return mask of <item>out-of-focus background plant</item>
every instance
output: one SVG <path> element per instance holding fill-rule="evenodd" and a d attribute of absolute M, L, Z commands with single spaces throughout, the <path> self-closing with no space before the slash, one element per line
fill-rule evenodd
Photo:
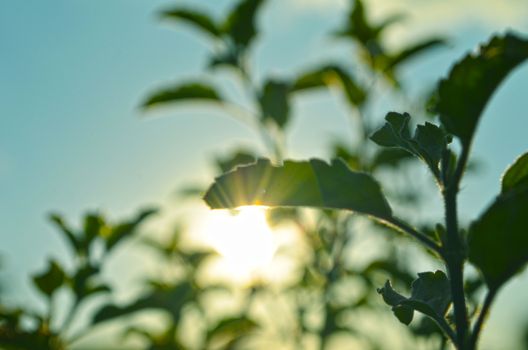
<path fill-rule="evenodd" d="M 10 282 L 24 280 L 23 275 L 10 272 L 24 257 L 7 244 L 0 246 L 4 271 L 0 281 L 0 345 L 7 348 L 38 349 L 86 348 L 209 349 L 253 348 L 316 349 L 348 348 L 373 349 L 447 348 L 446 341 L 434 323 L 425 318 L 416 319 L 408 329 L 393 322 L 376 290 L 389 277 L 398 290 L 406 290 L 423 266 L 438 267 L 438 262 L 399 234 L 351 214 L 313 210 L 245 208 L 231 212 L 206 212 L 200 198 L 213 177 L 264 156 L 279 161 L 301 154 L 343 159 L 352 170 L 373 172 L 381 179 L 391 200 L 426 233 L 434 234 L 435 228 L 426 224 L 441 215 L 441 209 L 430 205 L 433 181 L 404 151 L 380 149 L 366 139 L 380 126 L 387 108 L 411 111 L 417 120 L 432 118 L 427 109 L 436 78 L 444 72 L 430 67 L 446 67 L 452 57 L 447 54 L 457 42 L 463 51 L 486 36 L 476 29 L 458 39 L 458 32 L 446 31 L 449 22 L 431 25 L 419 35 L 427 18 L 434 19 L 435 6 L 418 15 L 414 12 L 423 4 L 377 12 L 375 4 L 359 1 L 329 4 L 248 0 L 214 4 L 161 4 L 156 15 L 172 29 L 163 34 L 161 45 L 173 48 L 174 65 L 168 58 L 159 70 L 132 71 L 148 83 L 134 93 L 143 119 L 136 121 L 133 137 L 157 140 L 141 150 L 134 149 L 129 158 L 111 150 L 112 142 L 84 159 L 80 167 L 82 183 L 110 178 L 118 190 L 104 189 L 109 197 L 119 196 L 120 179 L 98 158 L 123 165 L 124 173 L 127 192 L 134 192 L 142 183 L 161 179 L 151 173 L 164 172 L 163 181 L 178 178 L 169 204 L 155 204 L 126 217 L 125 213 L 142 204 L 131 194 L 122 199 L 136 202 L 114 205 L 125 219 L 112 219 L 98 211 L 88 213 L 75 225 L 70 215 L 50 214 L 49 219 L 62 243 L 44 246 L 53 234 L 45 231 L 39 239 L 19 242 L 19 251 L 44 251 L 49 261 L 32 263 L 30 285 Z M 51 181 L 44 192 L 51 199 L 45 208 L 62 208 L 71 194 L 99 207 L 106 202 L 81 191 L 64 191 Z M 482 347 L 506 344 L 522 348 L 521 341 L 510 335 L 502 339 L 500 328 L 491 328 L 489 340 L 484 339 Z M 84 156 L 85 149 L 73 150 L 53 172 L 58 174 L 77 165 L 70 159 Z M 121 63 L 104 79 L 119 80 L 129 57 L 118 49 L 114 53 Z M 473 304 L 479 299 L 481 281 L 475 276 L 467 285 Z M 98 144 L 99 126 L 86 130 L 86 146 Z M 140 53 L 143 66 L 157 66 L 160 57 Z M 114 125 L 113 143 L 129 142 Z M 141 197 L 159 203 L 160 187 L 152 186 L 154 194 Z M 72 136 L 56 147 L 80 147 Z M 306 7 L 319 8 L 298 20 L 294 17 Z M 183 165 L 156 169 L 157 162 L 176 162 Z M 153 51 L 148 38 L 139 36 L 146 52 Z M 516 11 L 501 10 L 501 14 L 514 21 Z M 20 240 L 2 231 L 2 242 Z M 485 167 L 490 156 L 484 151 L 479 154 Z M 134 46 L 117 40 L 103 45 Z M 105 66 L 105 58 L 96 56 L 95 65 Z M 479 164 L 473 164 L 471 171 L 479 178 Z M 31 220 L 20 212 L 12 215 L 21 220 Z M 112 98 L 100 100 L 101 112 L 107 104 Z M 326 6 L 339 9 L 325 16 Z M 37 182 L 39 173 L 24 174 Z M 91 89 L 104 88 L 106 81 L 101 81 Z M 189 57 L 182 69 L 180 57 Z M 447 6 L 445 18 L 454 17 Z M 151 84 L 157 79 L 170 82 Z M 144 194 L 149 187 L 137 189 Z"/>

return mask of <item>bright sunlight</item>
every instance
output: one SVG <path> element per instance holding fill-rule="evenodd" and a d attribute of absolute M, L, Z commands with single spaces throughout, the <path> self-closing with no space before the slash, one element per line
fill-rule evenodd
<path fill-rule="evenodd" d="M 266 221 L 265 208 L 256 206 L 240 207 L 236 214 L 223 210 L 217 210 L 209 212 L 204 222 L 203 233 L 206 240 L 224 259 L 225 267 L 233 278 L 241 281 L 258 277 L 270 264 L 276 250 L 276 245 L 272 231 Z"/>

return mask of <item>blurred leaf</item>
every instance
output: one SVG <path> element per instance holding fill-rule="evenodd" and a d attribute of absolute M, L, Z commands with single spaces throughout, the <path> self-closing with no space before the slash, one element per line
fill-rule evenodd
<path fill-rule="evenodd" d="M 521 270 L 528 261 L 528 236 L 526 232 L 528 225 L 528 186 L 517 190 L 513 189 L 497 197 L 494 203 L 471 225 L 468 238 L 469 259 L 482 273 L 488 287 L 492 290 L 498 290 L 508 279 Z"/>
<path fill-rule="evenodd" d="M 82 247 L 84 251 L 88 252 L 90 246 L 94 239 L 100 235 L 102 229 L 105 225 L 105 222 L 101 215 L 94 213 L 89 213 L 84 216 L 84 221 L 83 232 L 84 234 L 82 243 Z"/>
<path fill-rule="evenodd" d="M 177 190 L 176 193 L 179 196 L 186 199 L 187 198 L 201 198 L 201 197 L 205 191 L 205 190 L 204 186 L 198 185 L 185 185 Z"/>
<path fill-rule="evenodd" d="M 290 112 L 289 94 L 290 90 L 290 84 L 284 81 L 268 80 L 264 85 L 260 94 L 259 99 L 260 106 L 261 108 L 263 121 L 271 120 L 282 129 L 288 121 Z"/>
<path fill-rule="evenodd" d="M 212 18 L 207 14 L 203 12 L 190 9 L 180 8 L 169 10 L 164 11 L 160 14 L 162 18 L 167 19 L 186 22 L 190 24 L 197 29 L 211 36 L 215 39 L 221 37 L 221 30 Z"/>
<path fill-rule="evenodd" d="M 240 68 L 240 62 L 239 51 L 232 49 L 228 49 L 220 53 L 214 54 L 210 59 L 208 64 L 208 68 L 212 69 L 217 68 L 222 66 L 235 67 Z"/>
<path fill-rule="evenodd" d="M 461 61 L 453 66 L 448 77 L 440 82 L 438 88 L 438 101 L 435 109 L 448 132 L 460 138 L 463 145 L 468 146 L 472 139 L 481 114 L 490 98 L 495 90 L 511 71 L 528 57 L 528 41 L 508 32 L 505 36 L 496 36 L 488 43 L 481 46 L 477 52 L 469 54 Z"/>
<path fill-rule="evenodd" d="M 193 291 L 192 287 L 188 282 L 183 282 L 164 289 L 156 289 L 125 306 L 107 305 L 96 312 L 93 319 L 93 323 L 98 323 L 108 321 L 120 317 L 134 314 L 134 313 L 150 309 L 161 310 L 170 313 L 176 324 L 180 317 L 183 306 L 192 298 Z"/>
<path fill-rule="evenodd" d="M 49 217 L 50 221 L 56 225 L 64 236 L 74 252 L 81 252 L 81 243 L 74 233 L 65 222 L 63 218 L 58 214 L 50 214 Z"/>
<path fill-rule="evenodd" d="M 77 297 L 77 299 L 81 300 L 91 295 L 102 292 L 106 292 L 111 291 L 109 287 L 105 285 L 100 283 L 95 280 L 100 270 L 98 267 L 91 265 L 85 265 L 75 272 L 71 279 L 72 289 L 74 293 Z"/>
<path fill-rule="evenodd" d="M 528 185 L 528 152 L 520 156 L 515 160 L 514 164 L 509 167 L 504 174 L 502 178 L 502 193 L 524 186 Z"/>
<path fill-rule="evenodd" d="M 421 54 L 429 50 L 438 46 L 445 45 L 446 41 L 441 38 L 430 38 L 417 43 L 415 43 L 403 49 L 399 53 L 391 54 L 388 58 L 385 70 L 393 70 L 401 64 L 403 64 Z"/>
<path fill-rule="evenodd" d="M 379 145 L 386 147 L 395 147 L 403 149 L 420 158 L 434 171 L 438 170 L 438 165 L 447 147 L 449 140 L 448 136 L 438 127 L 428 122 L 423 125 L 417 125 L 415 135 L 411 137 L 409 130 L 410 115 L 407 113 L 401 114 L 394 112 L 389 112 L 385 118 L 387 122 L 384 126 L 372 135 L 371 139 Z"/>
<path fill-rule="evenodd" d="M 377 27 L 369 22 L 367 18 L 365 9 L 362 1 L 356 0 L 349 13 L 347 21 L 344 28 L 335 33 L 337 36 L 350 38 L 356 41 L 372 56 L 376 56 L 382 52 L 382 51 L 379 41 L 380 32 L 391 22 L 387 22 L 381 27 Z"/>
<path fill-rule="evenodd" d="M 187 83 L 179 84 L 175 86 L 159 90 L 148 97 L 147 99 L 143 104 L 143 108 L 149 108 L 170 103 L 181 102 L 186 101 L 201 100 L 217 102 L 222 102 L 223 100 L 213 87 L 199 82 L 189 82 Z"/>
<path fill-rule="evenodd" d="M 413 155 L 407 151 L 402 149 L 390 148 L 383 148 L 377 152 L 374 158 L 371 163 L 372 170 L 384 167 L 395 167 L 399 166 L 403 162 L 410 159 L 413 159 Z"/>
<path fill-rule="evenodd" d="M 363 166 L 361 157 L 347 146 L 343 143 L 337 142 L 332 147 L 332 153 L 333 157 L 337 158 L 341 158 L 352 170 L 359 171 L 363 170 Z"/>
<path fill-rule="evenodd" d="M 340 88 L 344 93 L 349 103 L 355 107 L 360 106 L 365 102 L 367 95 L 363 88 L 358 84 L 353 76 L 343 68 L 337 65 L 328 65 L 303 73 L 296 79 L 291 88 L 291 92 L 303 92 L 309 89 L 334 86 Z"/>
<path fill-rule="evenodd" d="M 130 237 L 137 229 L 140 224 L 147 218 L 156 213 L 158 213 L 156 209 L 148 208 L 150 209 L 145 209 L 139 212 L 136 217 L 128 221 L 123 222 L 114 226 L 110 228 L 110 232 L 106 239 L 106 249 L 109 251 L 113 249 L 117 244 L 121 242 L 125 239 Z"/>
<path fill-rule="evenodd" d="M 33 275 L 33 283 L 43 294 L 49 298 L 64 284 L 65 278 L 65 274 L 63 270 L 58 263 L 54 260 L 49 260 L 47 270 L 40 274 Z"/>
<path fill-rule="evenodd" d="M 240 149 L 233 152 L 226 156 L 222 157 L 218 156 L 215 160 L 217 166 L 221 173 L 224 173 L 229 171 L 240 165 L 244 165 L 252 163 L 256 161 L 256 156 L 252 151 L 248 151 L 243 149 Z"/>
<path fill-rule="evenodd" d="M 387 304 L 393 307 L 393 310 L 397 318 L 403 323 L 407 325 L 412 321 L 414 309 L 430 317 L 437 322 L 442 322 L 449 306 L 451 302 L 450 284 L 446 275 L 441 271 L 420 273 L 418 278 L 412 284 L 411 298 L 406 298 L 395 291 L 388 280 L 383 288 L 378 289 L 378 293 L 380 293 Z"/>
<path fill-rule="evenodd" d="M 290 206 L 296 207 L 300 206 L 335 209 L 346 209 L 383 218 L 391 218 L 391 209 L 382 193 L 379 185 L 373 178 L 366 174 L 351 171 L 341 160 L 335 160 L 330 164 L 317 159 L 313 159 L 309 161 L 287 161 L 281 166 L 273 166 L 268 160 L 260 159 L 256 164 L 239 167 L 235 170 L 216 178 L 215 182 L 206 193 L 204 199 L 211 208 L 234 208 L 245 205 Z"/>
<path fill-rule="evenodd" d="M 241 0 L 235 7 L 228 16 L 223 27 L 223 32 L 229 36 L 237 46 L 244 48 L 248 47 L 257 35 L 256 20 L 257 13 L 261 6 L 266 1 L 262 0 Z"/>
<path fill-rule="evenodd" d="M 251 319 L 245 316 L 241 316 L 239 317 L 230 317 L 222 319 L 213 327 L 207 332 L 207 338 L 209 342 L 215 339 L 221 338 L 226 339 L 231 339 L 238 338 L 251 332 L 258 328 L 258 323 Z"/>

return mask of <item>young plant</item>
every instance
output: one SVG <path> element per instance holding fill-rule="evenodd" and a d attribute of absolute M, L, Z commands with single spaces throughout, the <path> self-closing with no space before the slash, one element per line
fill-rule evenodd
<path fill-rule="evenodd" d="M 460 350 L 475 350 L 485 318 L 496 295 L 502 286 L 528 262 L 528 239 L 524 231 L 528 224 L 528 154 L 523 154 L 505 173 L 502 180 L 502 191 L 487 210 L 471 224 L 468 232 L 460 227 L 457 206 L 457 196 L 468 162 L 472 141 L 481 115 L 492 94 L 509 73 L 528 57 L 528 40 L 511 33 L 494 38 L 453 66 L 448 76 L 438 84 L 434 108 L 439 117 L 440 125 L 429 123 L 417 126 L 413 135 L 410 131 L 410 115 L 391 112 L 386 115 L 386 124 L 370 137 L 380 146 L 402 149 L 424 162 L 431 172 L 443 197 L 445 212 L 445 223 L 437 225 L 436 236 L 431 236 L 413 227 L 404 220 L 395 216 L 377 181 L 369 174 L 353 171 L 339 158 L 329 163 L 316 159 L 305 161 L 288 161 L 275 165 L 268 160 L 260 159 L 254 164 L 239 167 L 217 178 L 203 198 L 211 208 L 234 208 L 245 205 L 264 205 L 272 207 L 309 207 L 347 210 L 367 215 L 384 224 L 411 236 L 445 263 L 445 271 L 423 272 L 412 284 L 412 296 L 406 297 L 396 292 L 388 282 L 378 291 L 400 321 L 409 325 L 416 310 L 432 319 L 442 330 L 447 338 Z M 464 287 L 464 266 L 468 261 L 477 267 L 489 290 L 475 320 L 469 320 Z M 457 153 L 452 145 L 453 137 L 461 144 Z M 446 316 L 452 304 L 452 320 Z"/>

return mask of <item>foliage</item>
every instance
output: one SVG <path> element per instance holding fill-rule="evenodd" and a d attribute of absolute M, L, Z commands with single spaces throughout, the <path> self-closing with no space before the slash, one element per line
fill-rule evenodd
<path fill-rule="evenodd" d="M 440 231 L 439 241 L 434 241 L 399 220 L 397 226 L 437 253 L 444 261 L 449 278 L 441 271 L 423 273 L 413 282 L 411 298 L 406 298 L 394 291 L 389 282 L 378 290 L 400 321 L 409 325 L 414 310 L 419 311 L 436 321 L 457 349 L 475 349 L 485 316 L 499 288 L 528 263 L 528 241 L 524 233 L 528 220 L 525 214 L 528 209 L 526 154 L 520 157 L 506 172 L 503 178 L 503 190 L 494 202 L 471 226 L 467 237 L 459 228 L 456 205 L 459 187 L 468 159 L 469 151 L 477 123 L 489 98 L 509 72 L 528 57 L 528 41 L 509 32 L 504 36 L 495 36 L 477 52 L 468 56 L 454 66 L 446 79 L 442 80 L 438 86 L 436 110 L 440 118 L 440 127 L 430 123 L 418 126 L 414 137 L 409 134 L 409 114 L 387 113 L 387 123 L 370 138 L 380 146 L 402 148 L 422 160 L 428 167 L 436 180 L 445 202 L 445 228 Z M 366 210 L 355 201 L 358 196 L 375 202 L 380 195 L 379 187 L 370 188 L 350 179 L 361 175 L 345 168 L 327 167 L 325 174 L 314 171 L 316 179 L 308 183 L 294 164 L 309 164 L 288 161 L 271 169 L 260 161 L 255 164 L 241 167 L 218 178 L 205 195 L 206 202 L 213 208 L 255 204 L 273 206 L 305 206 L 346 209 L 370 215 L 384 223 L 391 224 L 391 210 Z M 470 332 L 464 289 L 463 267 L 467 259 L 479 269 L 488 287 L 488 295 L 472 329 Z M 448 146 L 451 139 L 450 133 L 462 144 L 461 154 L 457 156 Z M 444 316 L 453 298 L 454 320 L 452 327 Z M 334 202 L 346 203 L 347 199 L 352 205 L 327 205 Z M 308 190 L 299 195 L 295 190 L 298 186 Z M 328 183 L 333 184 L 332 192 L 327 191 Z M 288 179 L 288 191 L 283 189 Z M 346 182 L 342 180 L 347 177 L 351 180 Z"/>
<path fill-rule="evenodd" d="M 143 210 L 131 219 L 112 224 L 97 212 L 85 215 L 81 229 L 75 230 L 57 213 L 49 217 L 67 243 L 71 258 L 69 264 L 51 258 L 43 271 L 32 276 L 33 285 L 46 304 L 46 312 L 33 312 L 29 307 L 15 308 L 0 307 L 0 346 L 16 349 L 63 349 L 72 347 L 95 328 L 123 320 L 123 335 L 142 338 L 147 349 L 246 349 L 264 338 L 267 347 L 277 345 L 266 338 L 280 339 L 293 348 L 305 348 L 314 337 L 320 349 L 328 349 L 331 338 L 344 333 L 361 342 L 365 348 L 381 348 L 385 343 L 346 318 L 367 312 L 377 316 L 382 310 L 380 296 L 401 323 L 408 325 L 408 337 L 430 339 L 443 350 L 449 341 L 458 349 L 475 349 L 485 319 L 498 290 L 528 263 L 528 241 L 524 232 L 528 199 L 528 153 L 521 156 L 504 173 L 501 192 L 487 210 L 464 231 L 457 216 L 457 196 L 462 178 L 467 169 L 471 144 L 482 112 L 491 96 L 508 74 L 528 57 L 528 41 L 512 33 L 495 37 L 453 66 L 447 77 L 440 81 L 429 103 L 439 122 L 426 121 L 413 129 L 410 113 L 389 112 L 382 127 L 373 129 L 369 106 L 378 103 L 379 90 L 405 95 L 398 70 L 420 55 L 446 42 L 441 38 L 428 38 L 390 51 L 384 39 L 392 24 L 403 18 L 399 14 L 374 24 L 368 17 L 364 1 L 354 1 L 342 27 L 331 35 L 354 44 L 354 62 L 324 62 L 289 76 L 256 78 L 250 63 L 259 34 L 258 19 L 265 0 L 241 0 L 219 21 L 203 10 L 179 6 L 160 12 L 162 20 L 189 25 L 210 39 L 212 50 L 207 67 L 212 75 L 217 69 L 228 68 L 251 98 L 250 111 L 229 99 L 222 89 L 205 80 L 187 80 L 153 90 L 141 103 L 145 110 L 188 102 L 211 103 L 243 121 L 260 134 L 266 157 L 248 148 L 237 148 L 228 154 L 219 154 L 210 162 L 219 175 L 208 189 L 201 185 L 184 188 L 180 193 L 192 197 L 200 195 L 211 208 L 235 208 L 246 205 L 266 205 L 269 225 L 294 227 L 301 232 L 301 241 L 308 249 L 307 257 L 286 252 L 289 258 L 298 260 L 298 272 L 290 283 L 278 286 L 256 278 L 240 289 L 202 278 L 216 252 L 186 244 L 184 228 L 178 226 L 167 240 L 143 239 L 143 246 L 156 254 L 161 270 L 141 283 L 141 293 L 127 302 L 119 302 L 102 273 L 111 255 L 130 240 L 137 239 L 140 225 L 157 211 L 152 209 Z M 351 115 L 355 115 L 360 139 L 358 143 L 333 141 L 331 162 L 315 159 L 304 161 L 284 160 L 286 139 L 295 113 L 293 99 L 313 89 L 339 91 Z M 445 201 L 445 222 L 416 228 L 394 214 L 399 204 L 419 209 L 424 203 L 422 193 L 411 185 L 382 189 L 376 177 L 384 172 L 411 184 L 406 166 L 415 159 L 422 161 L 430 171 Z M 422 243 L 431 261 L 444 264 L 445 270 L 415 273 L 399 252 L 407 246 L 399 231 Z M 362 231 L 368 233 L 366 239 L 389 232 L 387 250 L 363 264 L 350 263 L 350 256 L 361 249 Z M 164 318 L 160 328 L 151 330 L 148 325 L 127 322 L 137 314 L 157 314 Z M 209 299 L 239 301 L 234 311 L 212 313 Z M 90 304 L 92 308 L 85 328 L 72 333 L 72 322 L 80 317 L 80 308 Z M 64 319 L 58 318 L 55 305 L 65 291 L 72 302 Z M 480 276 L 464 278 L 464 264 L 468 261 L 478 269 Z M 360 230 L 361 218 L 358 214 L 367 214 L 375 223 Z M 191 340 L 183 331 L 190 318 L 196 338 Z M 350 63 L 364 70 L 366 78 L 356 77 Z M 276 334 L 264 323 L 267 316 L 273 320 Z M 488 294 L 482 304 L 478 296 L 485 285 Z M 285 322 L 274 310 L 293 316 Z M 267 315 L 255 311 L 262 305 Z M 91 302 L 104 294 L 98 305 Z M 318 209 L 307 213 L 304 206 Z M 415 310 L 426 317 L 415 318 Z"/>

